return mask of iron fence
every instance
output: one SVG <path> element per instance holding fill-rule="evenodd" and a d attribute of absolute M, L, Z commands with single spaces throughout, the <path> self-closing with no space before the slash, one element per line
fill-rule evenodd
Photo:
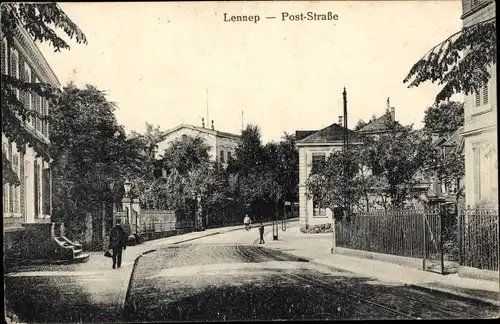
<path fill-rule="evenodd" d="M 460 265 L 487 270 L 499 270 L 499 215 L 497 209 L 487 208 L 468 208 L 459 208 L 459 261 Z"/>
<path fill-rule="evenodd" d="M 388 211 L 380 210 L 356 214 L 336 222 L 335 230 L 336 246 L 359 250 L 423 259 L 423 265 L 425 269 L 425 260 L 432 259 L 441 261 L 441 271 L 443 271 L 442 234 L 442 220 L 440 208 L 433 209 L 422 209 L 392 210 Z"/>

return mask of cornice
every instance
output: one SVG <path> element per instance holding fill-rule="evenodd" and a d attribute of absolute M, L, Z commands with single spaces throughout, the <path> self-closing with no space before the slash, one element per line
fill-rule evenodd
<path fill-rule="evenodd" d="M 14 37 L 14 41 L 16 49 L 22 54 L 24 58 L 37 75 L 43 82 L 48 83 L 55 87 L 60 88 L 61 86 L 60 82 L 43 55 L 31 37 L 25 29 L 21 27 L 18 27 L 18 31 Z"/>
<path fill-rule="evenodd" d="M 482 9 L 490 5 L 495 3 L 495 1 L 490 0 L 488 1 L 484 1 L 476 5 L 471 7 L 470 9 L 463 13 L 461 17 L 459 17 L 463 20 L 471 16 Z"/>

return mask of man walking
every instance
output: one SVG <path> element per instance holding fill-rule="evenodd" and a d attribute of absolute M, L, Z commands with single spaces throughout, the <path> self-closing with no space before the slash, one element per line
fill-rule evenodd
<path fill-rule="evenodd" d="M 260 240 L 259 244 L 263 244 L 265 243 L 264 238 L 264 226 L 262 222 L 260 222 L 259 231 L 260 236 Z"/>
<path fill-rule="evenodd" d="M 250 226 L 251 220 L 250 218 L 247 213 L 244 219 L 245 230 L 246 228 L 247 232 L 250 228 Z"/>
<path fill-rule="evenodd" d="M 110 235 L 110 240 L 109 247 L 113 252 L 112 257 L 113 263 L 112 268 L 115 269 L 116 267 L 120 268 L 122 260 L 122 253 L 126 248 L 126 241 L 127 239 L 125 231 L 121 225 L 121 221 L 117 219 L 116 224 L 112 229 Z"/>

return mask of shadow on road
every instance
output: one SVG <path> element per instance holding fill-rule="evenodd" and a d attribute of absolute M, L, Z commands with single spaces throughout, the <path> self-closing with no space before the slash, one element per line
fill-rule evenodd
<path fill-rule="evenodd" d="M 60 277 L 43 277 L 5 277 L 5 292 L 6 308 L 19 316 L 19 319 L 24 322 L 97 322 L 101 323 L 119 320 L 116 308 L 116 302 L 113 300 L 105 301 L 105 295 L 101 301 L 92 300 L 91 295 L 84 290 L 74 278 L 70 276 Z"/>
<path fill-rule="evenodd" d="M 346 273 L 312 269 L 306 265 L 289 266 L 291 264 L 304 264 L 295 257 L 283 252 L 262 248 L 265 253 L 259 253 L 256 247 L 244 246 L 242 250 L 227 246 L 187 246 L 182 249 L 158 251 L 139 261 L 130 286 L 123 319 L 130 322 L 147 321 L 157 322 L 174 321 L 270 320 L 358 319 L 409 319 L 472 318 L 492 318 L 498 314 L 498 307 L 479 303 L 457 296 L 426 291 L 407 286 L 382 282 L 369 278 L 362 278 Z M 214 272 L 218 261 L 221 265 L 219 273 Z M 234 268 L 229 262 L 237 263 Z M 192 268 L 199 269 L 193 272 Z"/>

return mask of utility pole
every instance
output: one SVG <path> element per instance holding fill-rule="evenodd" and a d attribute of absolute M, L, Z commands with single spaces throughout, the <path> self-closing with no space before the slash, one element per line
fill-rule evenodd
<path fill-rule="evenodd" d="M 345 200 L 346 204 L 345 208 L 347 209 L 346 212 L 349 213 L 350 211 L 350 206 L 348 202 L 350 188 L 349 187 L 349 183 L 348 179 L 349 175 L 349 154 L 348 156 L 349 151 L 348 124 L 347 100 L 347 94 L 346 89 L 344 86 L 343 97 L 343 111 L 344 115 L 343 122 L 344 126 L 343 135 L 344 133 L 343 140 L 343 147 L 345 160 L 344 169 L 345 174 L 344 174 L 346 181 L 345 190 L 346 198 Z"/>

